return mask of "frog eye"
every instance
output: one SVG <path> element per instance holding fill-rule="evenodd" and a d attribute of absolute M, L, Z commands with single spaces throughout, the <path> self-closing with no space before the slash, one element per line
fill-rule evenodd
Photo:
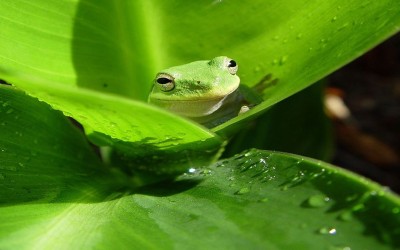
<path fill-rule="evenodd" d="M 173 77 L 167 74 L 159 74 L 156 78 L 155 80 L 162 91 L 167 92 L 172 90 L 175 88 L 175 84 L 174 79 Z"/>
<path fill-rule="evenodd" d="M 228 61 L 228 65 L 227 63 L 228 70 L 230 74 L 235 75 L 238 69 L 238 65 L 237 65 L 236 61 L 235 61 L 231 59 Z"/>

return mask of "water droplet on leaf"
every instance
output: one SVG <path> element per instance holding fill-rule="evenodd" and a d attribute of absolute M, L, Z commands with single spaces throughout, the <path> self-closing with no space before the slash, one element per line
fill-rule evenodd
<path fill-rule="evenodd" d="M 329 198 L 329 197 L 322 195 L 314 195 L 310 197 L 309 197 L 307 201 L 308 205 L 311 207 L 317 208 L 319 207 L 323 207 L 327 205 L 330 199 Z"/>
<path fill-rule="evenodd" d="M 279 64 L 282 65 L 286 63 L 288 56 L 282 56 L 279 61 Z"/>
<path fill-rule="evenodd" d="M 5 107 L 9 106 L 10 105 L 10 101 L 7 101 L 3 103 L 2 106 Z"/>
<path fill-rule="evenodd" d="M 322 227 L 324 228 L 320 228 L 318 231 L 319 234 L 328 235 L 335 235 L 337 232 L 335 228 Z"/>

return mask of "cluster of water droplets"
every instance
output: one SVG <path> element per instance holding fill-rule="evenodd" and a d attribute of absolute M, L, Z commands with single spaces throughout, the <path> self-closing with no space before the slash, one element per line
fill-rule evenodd
<path fill-rule="evenodd" d="M 222 178 L 218 181 L 229 183 L 230 193 L 239 197 L 248 197 L 244 199 L 260 196 L 254 201 L 261 202 L 269 202 L 267 195 L 262 195 L 262 190 L 264 190 L 260 184 L 273 180 L 278 180 L 277 172 L 274 166 L 274 153 L 256 150 L 250 150 L 240 154 L 236 155 L 232 158 L 220 161 L 215 166 L 208 169 L 189 169 L 188 174 L 192 174 L 204 176 L 211 175 Z M 358 219 L 360 214 L 368 213 L 368 205 L 371 199 L 386 195 L 387 191 L 383 189 L 367 190 L 363 193 L 358 192 L 350 193 L 343 193 L 348 196 L 343 198 L 342 202 L 346 205 L 339 210 L 330 213 L 326 221 L 309 224 L 311 222 L 304 222 L 300 225 L 303 230 L 307 230 L 321 237 L 335 237 L 344 233 L 343 225 Z M 331 168 L 307 168 L 307 160 L 302 159 L 296 160 L 287 166 L 287 172 L 291 174 L 287 178 L 286 184 L 282 186 L 282 191 L 288 190 L 302 184 L 315 181 L 319 183 L 323 183 L 328 190 L 338 184 L 337 179 L 331 177 L 338 174 L 338 170 Z M 305 198 L 299 205 L 305 209 L 310 209 L 310 213 L 327 213 L 338 201 L 336 196 L 331 197 L 327 194 L 322 192 L 320 193 L 312 194 Z M 349 250 L 352 248 L 347 244 L 332 245 L 332 249 L 338 249 Z M 395 207 L 391 208 L 387 208 L 392 214 L 400 214 L 400 207 Z M 223 175 L 213 174 L 222 170 Z M 323 165 L 320 161 L 315 165 Z M 302 164 L 306 164 L 304 166 L 297 166 Z"/>
<path fill-rule="evenodd" d="M 275 166 L 270 166 L 269 161 L 270 154 L 267 154 L 266 152 L 254 150 L 250 150 L 244 153 L 236 155 L 232 158 L 231 163 L 236 166 L 235 170 L 241 173 L 252 171 L 248 173 L 253 179 L 258 181 L 265 182 L 274 179 L 275 175 L 271 173 L 275 170 Z"/>
<path fill-rule="evenodd" d="M 0 100 L 1 106 L 2 106 L 2 110 L 6 110 L 5 111 L 6 114 L 10 114 L 14 112 L 14 111 L 11 107 L 11 103 L 8 99 L 8 101 L 4 101 Z"/>
<path fill-rule="evenodd" d="M 255 150 L 249 150 L 243 153 L 238 154 L 231 158 L 227 160 L 223 161 L 218 164 L 218 167 L 230 166 L 230 171 L 227 177 L 226 177 L 230 187 L 232 187 L 234 191 L 232 192 L 236 195 L 244 195 L 250 193 L 254 186 L 254 185 L 270 181 L 275 179 L 275 167 L 270 165 L 269 159 L 271 154 L 266 152 Z M 260 199 L 261 202 L 265 202 L 269 199 L 264 197 Z"/>

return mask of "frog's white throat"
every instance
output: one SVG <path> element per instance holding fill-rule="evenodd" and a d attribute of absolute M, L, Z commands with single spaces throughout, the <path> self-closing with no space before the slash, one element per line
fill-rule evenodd
<path fill-rule="evenodd" d="M 174 113 L 190 118 L 202 117 L 210 115 L 219 110 L 224 106 L 228 106 L 233 103 L 237 102 L 241 95 L 240 95 L 236 89 L 234 92 L 221 98 L 209 99 L 185 101 L 173 101 L 153 100 L 153 102 L 162 102 L 162 106 L 166 109 Z"/>

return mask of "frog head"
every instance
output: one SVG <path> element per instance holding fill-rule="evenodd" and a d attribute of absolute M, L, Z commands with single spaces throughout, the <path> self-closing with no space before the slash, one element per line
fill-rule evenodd
<path fill-rule="evenodd" d="M 236 73 L 238 69 L 237 63 L 233 60 L 224 56 L 220 56 L 209 60 L 197 61 L 183 65 L 169 68 L 159 72 L 154 80 L 153 88 L 149 96 L 149 102 L 168 109 L 173 112 L 190 117 L 203 116 L 211 113 L 218 109 L 218 105 L 230 94 L 237 90 L 240 84 L 240 80 Z"/>

